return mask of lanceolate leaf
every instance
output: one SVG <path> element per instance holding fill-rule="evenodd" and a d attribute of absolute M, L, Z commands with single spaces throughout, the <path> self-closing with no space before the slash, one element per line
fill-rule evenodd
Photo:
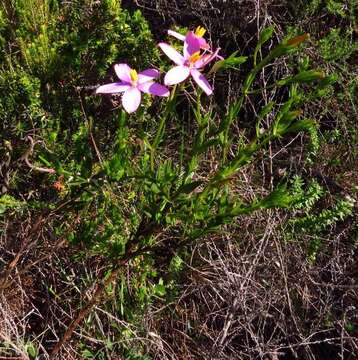
<path fill-rule="evenodd" d="M 272 36 L 274 31 L 274 27 L 272 26 L 270 26 L 266 28 L 262 30 L 262 31 L 260 34 L 259 40 L 254 52 L 254 66 L 256 66 L 257 52 L 261 49 L 262 45 L 268 41 Z"/>
<path fill-rule="evenodd" d="M 297 121 L 286 130 L 287 133 L 294 132 L 305 131 L 309 131 L 314 130 L 317 126 L 317 125 L 316 121 L 309 119 L 304 119 Z"/>
<path fill-rule="evenodd" d="M 309 70 L 307 71 L 303 71 L 298 74 L 294 76 L 283 79 L 277 82 L 278 86 L 288 85 L 294 83 L 308 83 L 317 80 L 321 80 L 325 78 L 325 76 L 323 72 L 315 70 Z"/>
<path fill-rule="evenodd" d="M 179 188 L 177 191 L 177 193 L 178 195 L 183 194 L 188 194 L 195 190 L 198 187 L 204 182 L 200 181 L 193 181 L 195 182 L 188 183 L 181 186 Z"/>
<path fill-rule="evenodd" d="M 236 56 L 237 52 L 237 51 L 231 55 L 227 58 L 222 60 L 217 61 L 213 66 L 208 74 L 212 73 L 220 71 L 218 70 L 233 69 L 238 70 L 239 66 L 247 61 L 247 57 L 245 56 Z"/>

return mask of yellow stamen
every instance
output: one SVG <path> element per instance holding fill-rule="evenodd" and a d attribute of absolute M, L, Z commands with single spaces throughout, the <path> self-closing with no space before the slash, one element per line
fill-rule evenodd
<path fill-rule="evenodd" d="M 195 63 L 197 61 L 201 58 L 200 52 L 199 51 L 194 53 L 189 57 L 189 62 L 191 63 Z"/>
<path fill-rule="evenodd" d="M 130 71 L 130 77 L 132 81 L 137 81 L 138 79 L 138 75 L 136 70 L 132 69 Z"/>
<path fill-rule="evenodd" d="M 206 29 L 204 27 L 198 26 L 195 31 L 195 35 L 199 37 L 203 37 L 206 32 Z"/>

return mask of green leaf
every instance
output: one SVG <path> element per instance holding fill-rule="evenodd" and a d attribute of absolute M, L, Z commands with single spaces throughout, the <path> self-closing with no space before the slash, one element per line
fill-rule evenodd
<path fill-rule="evenodd" d="M 238 153 L 234 159 L 226 166 L 222 169 L 220 169 L 214 177 L 213 180 L 214 183 L 223 181 L 229 178 L 235 174 L 240 168 L 250 162 L 254 153 L 258 150 L 259 146 L 254 140 L 253 142 L 247 145 L 241 150 L 240 149 Z"/>
<path fill-rule="evenodd" d="M 33 343 L 29 341 L 30 342 L 27 342 L 25 346 L 26 350 L 30 357 L 35 358 L 36 358 L 38 354 L 38 350 L 37 349 Z"/>
<path fill-rule="evenodd" d="M 283 135 L 287 132 L 287 130 L 294 120 L 301 114 L 301 110 L 295 110 L 293 111 L 288 111 L 283 114 L 279 119 L 280 120 L 276 121 L 273 127 L 273 135 L 279 137 Z"/>
<path fill-rule="evenodd" d="M 94 359 L 95 355 L 94 357 L 94 353 L 93 353 L 88 349 L 86 349 L 82 351 L 82 355 L 84 359 Z"/>
<path fill-rule="evenodd" d="M 220 71 L 218 70 L 233 69 L 238 70 L 238 66 L 246 62 L 248 58 L 246 56 L 242 56 L 236 57 L 237 51 L 236 51 L 228 57 L 228 58 L 217 61 L 213 66 L 209 72 L 209 74 L 214 73 Z"/>
<path fill-rule="evenodd" d="M 46 166 L 51 167 L 54 165 L 52 164 L 48 161 L 48 160 L 43 157 L 44 156 L 39 155 L 39 158 Z"/>
<path fill-rule="evenodd" d="M 273 34 L 274 30 L 274 26 L 270 26 L 262 30 L 259 37 L 258 46 L 261 46 L 271 38 Z"/>
<path fill-rule="evenodd" d="M 280 86 L 286 85 L 294 83 L 308 83 L 317 80 L 321 80 L 325 78 L 325 76 L 323 72 L 315 70 L 306 70 L 308 71 L 303 71 L 296 75 L 291 77 L 288 77 L 277 82 L 277 85 Z"/>
<path fill-rule="evenodd" d="M 263 44 L 267 42 L 272 36 L 274 31 L 274 27 L 272 26 L 270 26 L 266 28 L 261 31 L 258 42 L 254 52 L 254 66 L 256 66 L 257 56 L 257 55 Z"/>
<path fill-rule="evenodd" d="M 177 191 L 177 194 L 186 194 L 190 193 L 203 183 L 202 181 L 195 181 L 190 183 L 182 185 Z"/>
<path fill-rule="evenodd" d="M 338 75 L 337 74 L 333 74 L 325 77 L 319 82 L 318 87 L 320 89 L 324 88 L 325 87 L 333 84 L 336 83 L 338 79 Z"/>
<path fill-rule="evenodd" d="M 210 147 L 220 144 L 220 139 L 213 139 L 209 140 L 199 146 L 197 146 L 194 150 L 194 155 L 196 155 L 200 154 L 204 152 Z"/>
<path fill-rule="evenodd" d="M 257 207 L 260 208 L 266 208 L 266 209 L 270 208 L 279 207 L 284 208 L 290 206 L 293 202 L 294 198 L 287 189 L 286 183 L 282 185 L 280 185 L 266 197 L 264 199 L 260 200 Z"/>
<path fill-rule="evenodd" d="M 156 295 L 160 296 L 164 296 L 166 293 L 166 288 L 163 282 L 163 279 L 160 279 L 158 285 L 157 283 L 154 287 L 154 291 Z"/>
<path fill-rule="evenodd" d="M 265 66 L 269 61 L 273 59 L 278 57 L 292 52 L 298 49 L 298 46 L 303 42 L 309 38 L 309 34 L 302 34 L 304 35 L 300 35 L 288 40 L 286 40 L 281 43 L 268 55 L 267 59 L 263 60 Z"/>
<path fill-rule="evenodd" d="M 0 214 L 4 213 L 7 209 L 14 208 L 18 208 L 25 204 L 24 203 L 15 199 L 15 198 L 9 195 L 5 194 L 0 197 Z"/>
<path fill-rule="evenodd" d="M 288 128 L 286 130 L 287 133 L 292 132 L 296 133 L 297 132 L 304 131 L 308 131 L 309 132 L 313 130 L 317 127 L 317 123 L 313 120 L 309 119 L 303 119 L 296 122 Z"/>
<path fill-rule="evenodd" d="M 162 192 L 161 191 L 157 184 L 153 182 L 151 185 L 151 190 L 154 194 L 158 194 Z"/>

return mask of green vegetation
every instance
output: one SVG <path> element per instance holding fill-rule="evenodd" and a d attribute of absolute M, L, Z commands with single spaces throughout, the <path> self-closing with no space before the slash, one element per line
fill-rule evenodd
<path fill-rule="evenodd" d="M 117 96 L 95 96 L 94 89 L 115 79 L 113 64 L 125 62 L 138 69 L 155 67 L 163 71 L 170 69 L 154 40 L 158 18 L 122 8 L 117 0 L 63 2 L 59 0 L 5 0 L 0 7 L 0 290 L 4 301 L 0 308 L 0 355 L 47 359 L 70 325 L 92 299 L 97 299 L 75 328 L 60 350 L 82 359 L 224 358 L 251 358 L 270 352 L 319 359 L 355 351 L 357 325 L 349 307 L 357 287 L 353 274 L 356 216 L 357 174 L 355 162 L 358 145 L 356 116 L 357 74 L 355 59 L 358 48 L 355 38 L 357 1 L 304 1 L 294 8 L 282 1 L 295 21 L 260 28 L 260 36 L 245 50 L 236 48 L 210 69 L 211 81 L 215 81 L 215 96 L 208 98 L 189 83 L 173 87 L 169 99 L 160 99 L 145 95 L 140 109 L 130 116 L 123 111 Z M 220 25 L 214 25 L 212 35 L 220 42 Z M 181 30 L 194 27 L 192 23 L 179 23 Z M 166 6 L 158 10 L 165 17 Z M 328 18 L 333 26 L 323 26 Z"/>

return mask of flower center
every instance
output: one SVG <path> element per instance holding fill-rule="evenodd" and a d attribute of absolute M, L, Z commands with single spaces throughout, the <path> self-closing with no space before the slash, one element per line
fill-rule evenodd
<path fill-rule="evenodd" d="M 206 32 L 206 29 L 204 27 L 198 26 L 195 31 L 195 35 L 198 37 L 203 37 Z"/>
<path fill-rule="evenodd" d="M 136 70 L 132 69 L 130 71 L 130 77 L 132 81 L 132 82 L 136 82 L 138 79 L 138 74 Z"/>
<path fill-rule="evenodd" d="M 188 58 L 190 64 L 194 64 L 196 62 L 201 58 L 200 51 L 193 53 L 189 58 L 189 60 Z"/>

